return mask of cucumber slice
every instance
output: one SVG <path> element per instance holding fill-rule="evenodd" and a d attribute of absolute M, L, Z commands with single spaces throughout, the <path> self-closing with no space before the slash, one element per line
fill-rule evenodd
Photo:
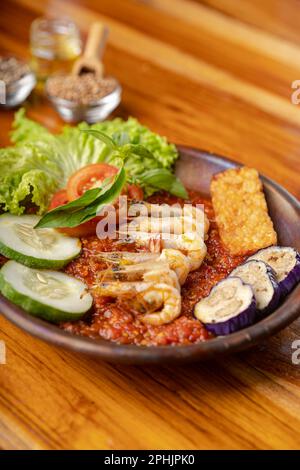
<path fill-rule="evenodd" d="M 51 228 L 33 229 L 41 217 L 34 215 L 15 216 L 10 214 L 4 214 L 0 216 L 0 253 L 8 258 L 12 259 L 30 267 L 37 268 L 48 268 L 59 269 L 67 264 L 81 252 L 81 241 L 77 238 L 69 237 Z"/>
<path fill-rule="evenodd" d="M 9 261 L 0 269 L 0 290 L 3 296 L 33 315 L 54 323 L 58 323 L 62 321 L 72 321 L 77 320 L 83 316 L 91 308 L 93 300 L 91 295 L 87 291 L 87 286 L 79 280 L 64 273 L 47 270 L 40 270 L 29 268 L 14 261 Z"/>

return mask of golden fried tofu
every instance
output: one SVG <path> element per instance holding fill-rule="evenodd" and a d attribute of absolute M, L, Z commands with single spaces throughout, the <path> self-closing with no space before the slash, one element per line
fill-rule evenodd
<path fill-rule="evenodd" d="M 254 169 L 243 167 L 227 170 L 214 176 L 211 183 L 211 190 L 212 200 L 215 216 L 221 239 L 224 245 L 232 255 L 244 255 L 252 253 L 260 249 L 277 243 L 277 235 L 274 229 L 272 221 L 269 215 L 261 181 L 260 182 L 258 172 Z"/>

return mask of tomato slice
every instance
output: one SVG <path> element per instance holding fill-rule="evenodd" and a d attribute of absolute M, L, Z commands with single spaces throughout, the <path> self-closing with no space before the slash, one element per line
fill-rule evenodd
<path fill-rule="evenodd" d="M 144 195 L 141 187 L 135 184 L 127 184 L 127 192 L 129 199 L 139 201 L 143 200 Z"/>
<path fill-rule="evenodd" d="M 99 221 L 102 217 L 96 217 L 76 227 L 70 227 L 58 228 L 57 230 L 68 235 L 72 237 L 84 237 L 90 235 L 94 235 L 96 232 L 96 228 Z M 68 203 L 67 190 L 63 189 L 53 195 L 49 206 L 49 210 L 55 209 L 55 208 Z"/>
<path fill-rule="evenodd" d="M 50 202 L 49 209 L 50 210 L 52 210 L 59 206 L 67 204 L 69 202 L 66 189 L 62 189 L 54 194 Z"/>
<path fill-rule="evenodd" d="M 49 210 L 51 210 L 79 198 L 86 190 L 99 186 L 104 179 L 114 176 L 118 171 L 117 167 L 104 163 L 87 165 L 76 172 L 70 177 L 66 189 L 63 189 L 54 194 L 49 206 Z M 103 217 L 96 217 L 76 227 L 69 227 L 59 228 L 58 230 L 70 236 L 79 237 L 83 237 L 95 234 L 97 225 L 99 221 Z M 143 190 L 138 186 L 134 184 L 127 184 L 122 194 L 128 194 L 129 199 L 139 200 L 143 200 Z"/>
<path fill-rule="evenodd" d="M 77 171 L 69 178 L 67 186 L 67 192 L 68 200 L 72 201 L 80 197 L 86 191 L 94 187 L 100 186 L 101 182 L 107 178 L 114 176 L 118 172 L 117 168 L 111 165 L 104 163 L 100 163 L 98 164 L 91 164 L 86 166 L 82 168 Z"/>
<path fill-rule="evenodd" d="M 57 230 L 71 237 L 77 237 L 79 238 L 97 234 L 96 233 L 96 228 L 98 223 L 101 218 L 102 217 L 96 217 L 86 222 L 75 227 L 66 227 L 58 228 Z"/>

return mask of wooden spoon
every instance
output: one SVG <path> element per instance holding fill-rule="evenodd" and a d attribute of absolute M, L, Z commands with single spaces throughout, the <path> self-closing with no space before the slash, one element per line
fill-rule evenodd
<path fill-rule="evenodd" d="M 103 65 L 101 61 L 103 54 L 107 37 L 109 31 L 107 26 L 100 22 L 96 22 L 91 25 L 83 55 L 74 63 L 72 71 L 72 75 L 80 75 L 84 73 L 94 73 L 102 77 L 103 75 Z"/>

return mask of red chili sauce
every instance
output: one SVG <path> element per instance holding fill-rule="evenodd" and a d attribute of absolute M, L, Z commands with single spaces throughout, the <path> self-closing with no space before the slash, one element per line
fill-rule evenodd
<path fill-rule="evenodd" d="M 61 327 L 74 334 L 87 336 L 94 339 L 102 338 L 123 344 L 133 344 L 145 346 L 156 345 L 185 345 L 204 341 L 212 337 L 205 328 L 193 315 L 194 306 L 199 300 L 208 295 L 212 287 L 219 281 L 224 278 L 238 265 L 244 261 L 244 257 L 232 257 L 222 245 L 214 218 L 213 208 L 210 201 L 201 197 L 197 193 L 189 192 L 190 200 L 193 204 L 204 204 L 205 210 L 210 222 L 210 228 L 206 242 L 207 248 L 207 256 L 199 269 L 189 274 L 185 283 L 182 287 L 182 311 L 180 316 L 170 323 L 159 326 L 153 326 L 145 324 L 140 320 L 136 312 L 132 311 L 121 296 L 117 299 L 108 299 L 91 292 L 94 298 L 93 312 L 80 321 L 64 323 Z M 95 235 L 82 239 L 83 249 L 81 256 L 70 263 L 64 271 L 86 282 L 89 287 L 93 286 L 99 272 L 107 267 L 105 263 L 97 258 L 97 254 L 102 251 L 142 251 L 133 244 L 121 244 L 116 240 L 99 240 Z M 183 201 L 165 194 L 157 194 L 148 199 L 153 203 L 164 203 L 173 204 Z"/>

